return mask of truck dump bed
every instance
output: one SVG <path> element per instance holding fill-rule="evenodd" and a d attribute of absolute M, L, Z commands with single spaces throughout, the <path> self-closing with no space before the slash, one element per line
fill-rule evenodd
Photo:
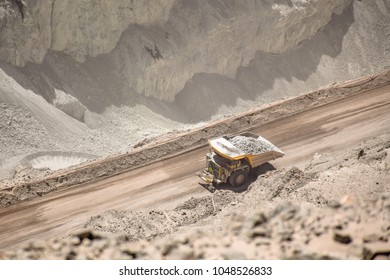
<path fill-rule="evenodd" d="M 277 158 L 284 156 L 284 153 L 280 149 L 264 138 L 260 136 L 250 133 L 245 133 L 230 137 L 226 136 L 214 139 L 209 140 L 209 144 L 212 150 L 223 157 L 233 160 L 239 160 L 243 158 L 248 158 L 249 163 L 252 167 L 256 167 L 264 163 Z"/>

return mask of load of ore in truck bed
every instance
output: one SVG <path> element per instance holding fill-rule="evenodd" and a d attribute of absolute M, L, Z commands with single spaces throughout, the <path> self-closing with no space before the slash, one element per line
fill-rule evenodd
<path fill-rule="evenodd" d="M 228 140 L 233 144 L 233 145 L 242 151 L 247 154 L 260 154 L 265 152 L 274 150 L 275 146 L 270 143 L 269 142 L 262 139 L 261 137 L 257 138 L 238 135 Z"/>

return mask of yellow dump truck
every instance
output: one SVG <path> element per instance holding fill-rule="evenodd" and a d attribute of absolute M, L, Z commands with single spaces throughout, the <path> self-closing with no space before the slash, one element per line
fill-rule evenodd
<path fill-rule="evenodd" d="M 209 140 L 210 151 L 206 156 L 206 169 L 196 173 L 201 179 L 208 183 L 228 183 L 234 187 L 242 187 L 248 180 L 250 173 L 257 173 L 257 171 L 261 165 L 271 160 L 284 156 L 284 153 L 278 148 L 270 142 L 262 137 L 251 133 L 244 133 L 234 136 L 225 136 Z"/>

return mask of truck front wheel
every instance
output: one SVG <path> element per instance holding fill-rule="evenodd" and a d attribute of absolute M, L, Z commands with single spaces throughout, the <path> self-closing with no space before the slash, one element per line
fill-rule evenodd
<path fill-rule="evenodd" d="M 229 180 L 230 185 L 236 188 L 242 187 L 247 181 L 248 177 L 248 175 L 245 171 L 241 170 L 237 170 L 230 175 Z"/>

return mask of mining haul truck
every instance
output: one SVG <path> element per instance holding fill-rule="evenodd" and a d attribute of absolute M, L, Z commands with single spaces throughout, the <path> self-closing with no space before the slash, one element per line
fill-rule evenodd
<path fill-rule="evenodd" d="M 225 136 L 208 140 L 210 148 L 210 152 L 206 156 L 206 168 L 202 171 L 196 173 L 202 180 L 209 184 L 216 183 L 216 184 L 227 183 L 236 188 L 244 186 L 247 182 L 250 174 L 253 173 L 257 175 L 261 165 L 271 160 L 284 156 L 283 152 L 269 141 L 260 136 L 250 133 L 243 133 L 235 136 Z"/>

